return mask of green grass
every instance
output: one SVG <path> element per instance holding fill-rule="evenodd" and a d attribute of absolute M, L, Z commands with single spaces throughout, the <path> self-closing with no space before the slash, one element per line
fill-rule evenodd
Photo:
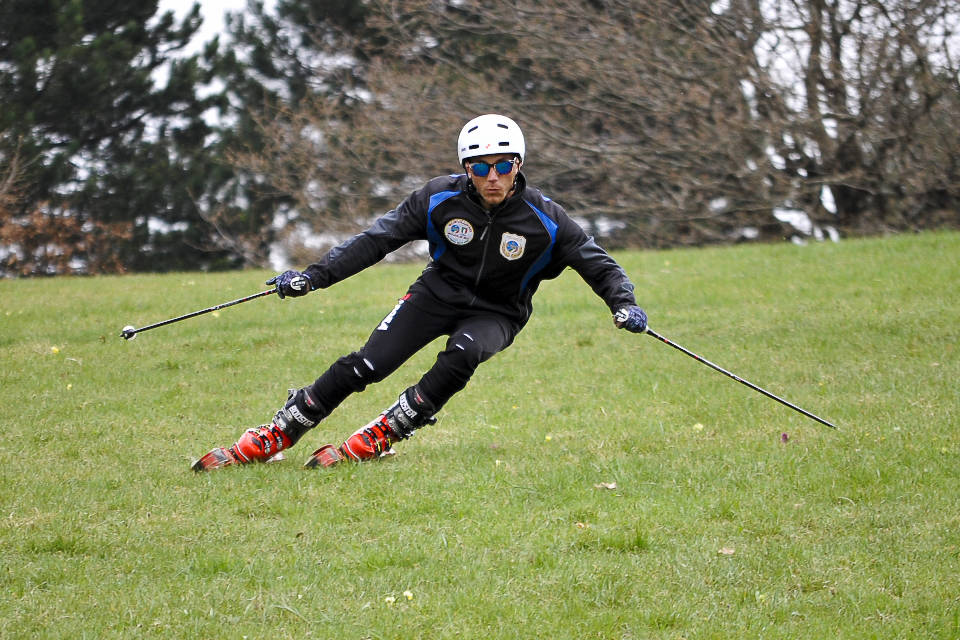
<path fill-rule="evenodd" d="M 386 381 L 351 399 L 290 452 L 287 462 L 197 475 L 188 470 L 192 459 L 271 417 L 290 387 L 308 384 L 337 357 L 357 347 L 420 271 L 420 266 L 381 266 L 301 301 L 260 300 L 145 333 L 129 343 L 117 337 L 122 325 L 143 325 L 253 293 L 270 274 L 259 272 L 0 281 L 0 507 L 0 638 L 93 638 L 936 638 L 960 638 L 960 432 L 958 428 L 960 233 L 936 233 L 798 247 L 789 244 L 619 254 L 657 331 L 751 381 L 839 425 L 837 433 L 736 383 L 649 337 L 614 330 L 606 308 L 572 272 L 542 287 L 533 320 L 511 348 L 483 366 L 467 388 L 389 461 L 308 473 L 299 465 L 318 444 L 340 440 L 379 412 L 428 367 L 441 343 L 431 345 Z"/>

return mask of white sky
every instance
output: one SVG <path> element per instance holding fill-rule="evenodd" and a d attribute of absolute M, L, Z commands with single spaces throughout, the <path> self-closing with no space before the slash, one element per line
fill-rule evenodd
<path fill-rule="evenodd" d="M 203 22 L 193 44 L 198 48 L 204 43 L 212 39 L 215 35 L 223 33 L 225 28 L 224 14 L 229 11 L 237 12 L 246 10 L 246 0 L 197 0 L 201 7 L 201 14 L 203 18 Z M 194 0 L 159 0 L 158 15 L 168 11 L 173 11 L 178 19 L 186 15 L 194 3 Z"/>

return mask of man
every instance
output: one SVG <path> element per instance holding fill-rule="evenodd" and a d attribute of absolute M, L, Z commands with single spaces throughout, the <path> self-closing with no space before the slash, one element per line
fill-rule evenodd
<path fill-rule="evenodd" d="M 247 430 L 231 448 L 215 448 L 192 465 L 196 471 L 267 460 L 294 445 L 306 431 L 317 425 L 351 394 L 385 378 L 439 335 L 450 336 L 433 366 L 377 418 L 348 437 L 340 446 L 326 445 L 314 452 L 304 466 L 331 466 L 346 460 L 364 461 L 392 453 L 392 445 L 435 421 L 434 417 L 453 395 L 463 389 L 479 365 L 510 345 L 530 317 L 532 297 L 542 280 L 555 278 L 567 267 L 573 268 L 610 307 L 616 326 L 638 333 L 646 331 L 646 315 L 635 303 L 632 284 L 623 269 L 551 200 L 529 185 L 520 169 L 525 161 L 525 141 L 515 121 L 495 113 L 472 118 L 463 128 L 458 139 L 458 157 L 464 173 L 434 178 L 363 232 L 335 248 L 302 272 L 287 271 L 269 280 L 281 298 L 298 296 L 333 285 L 380 261 L 384 256 L 413 240 L 427 239 L 432 260 L 360 350 L 337 359 L 313 384 L 292 391 L 269 425 Z"/>

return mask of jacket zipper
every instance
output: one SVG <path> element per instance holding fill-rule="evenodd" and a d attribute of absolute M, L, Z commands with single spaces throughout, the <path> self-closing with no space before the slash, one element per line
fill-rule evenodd
<path fill-rule="evenodd" d="M 474 289 L 476 290 L 479 286 L 486 260 L 489 244 L 488 232 L 493 223 L 493 217 L 488 213 L 487 215 L 488 221 L 482 233 L 480 238 L 483 242 L 481 262 L 474 282 Z M 476 301 L 478 296 L 474 295 L 471 300 L 470 305 L 471 307 Z"/>

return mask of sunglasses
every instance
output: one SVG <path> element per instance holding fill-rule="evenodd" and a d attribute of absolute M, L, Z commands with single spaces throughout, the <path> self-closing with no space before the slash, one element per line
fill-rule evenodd
<path fill-rule="evenodd" d="M 497 174 L 501 176 L 509 174 L 512 170 L 515 163 L 517 163 L 517 158 L 510 158 L 512 159 L 502 160 L 494 163 L 482 162 L 475 162 L 470 164 L 470 168 L 477 177 L 487 177 L 490 171 L 491 167 L 495 168 Z"/>

